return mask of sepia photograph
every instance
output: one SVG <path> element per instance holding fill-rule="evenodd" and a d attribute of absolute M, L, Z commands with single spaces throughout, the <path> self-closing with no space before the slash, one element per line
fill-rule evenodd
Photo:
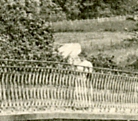
<path fill-rule="evenodd" d="M 138 0 L 0 0 L 0 121 L 117 121 L 134 121 L 138 120 Z"/>

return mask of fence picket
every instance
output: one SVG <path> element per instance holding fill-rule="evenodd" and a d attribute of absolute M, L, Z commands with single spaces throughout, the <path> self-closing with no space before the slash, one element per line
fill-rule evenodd
<path fill-rule="evenodd" d="M 32 108 L 32 107 L 40 109 L 46 107 L 53 109 L 57 108 L 61 108 L 63 109 L 72 107 L 80 110 L 88 108 L 92 111 L 97 110 L 95 111 L 99 111 L 111 112 L 116 113 L 120 111 L 127 111 L 126 108 L 128 108 L 128 110 L 132 110 L 132 112 L 136 113 L 136 109 L 138 101 L 138 77 L 123 76 L 121 75 L 105 73 L 101 70 L 100 72 L 81 72 L 73 70 L 65 69 L 52 68 L 46 67 L 45 68 L 39 67 L 30 68 L 32 69 L 21 67 L 0 67 L 6 69 L 1 69 L 0 75 L 1 79 L 0 84 L 0 99 L 1 103 L 0 104 L 2 108 L 10 108 L 14 107 L 17 111 L 19 108 L 25 108 L 26 110 Z"/>

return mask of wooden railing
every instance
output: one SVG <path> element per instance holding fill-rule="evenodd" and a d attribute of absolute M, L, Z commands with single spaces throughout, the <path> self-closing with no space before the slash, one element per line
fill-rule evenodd
<path fill-rule="evenodd" d="M 22 61 L 14 61 L 16 65 L 11 65 L 13 61 L 4 61 L 4 66 L 1 60 L 0 73 L 0 117 L 10 115 L 10 116 L 20 114 L 20 115 L 27 114 L 42 113 L 59 112 L 61 113 L 60 118 L 66 112 L 74 114 L 78 112 L 82 112 L 82 114 L 92 114 L 99 115 L 104 114 L 104 116 L 115 115 L 114 118 L 119 115 L 132 116 L 130 119 L 138 115 L 138 80 L 137 73 L 125 72 L 122 71 L 123 74 L 125 73 L 126 75 L 121 75 L 121 71 L 114 70 L 102 69 L 98 68 L 94 68 L 95 71 L 91 72 L 80 72 L 69 67 L 64 64 L 64 68 L 53 64 L 55 67 L 48 64 L 43 65 L 36 67 L 37 66 L 31 61 L 27 63 L 32 63 L 35 65 L 30 65 L 30 67 L 20 66 L 25 63 L 21 63 Z M 110 71 L 112 73 L 103 73 Z M 58 118 L 59 114 L 58 116 L 52 118 Z M 122 119 L 128 118 L 127 116 Z M 137 119 L 137 117 L 133 119 Z"/>

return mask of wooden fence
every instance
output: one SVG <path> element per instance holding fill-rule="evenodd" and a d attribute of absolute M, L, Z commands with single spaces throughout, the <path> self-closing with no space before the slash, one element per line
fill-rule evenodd
<path fill-rule="evenodd" d="M 89 118 L 111 119 L 115 119 L 121 115 L 120 119 L 138 119 L 137 114 L 138 116 L 138 80 L 137 73 L 125 72 L 117 70 L 104 69 L 96 68 L 94 69 L 95 71 L 91 73 L 89 72 L 79 72 L 79 71 L 67 68 L 51 67 L 48 63 L 52 62 L 47 62 L 45 67 L 39 65 L 38 67 L 34 66 L 26 67 L 20 65 L 24 65 L 22 61 L 1 61 L 0 72 L 0 119 L 5 120 L 5 117 L 12 116 L 17 117 L 15 116 L 27 115 L 23 117 L 27 119 L 49 118 L 51 113 L 54 112 L 53 118 L 80 118 L 80 111 L 83 116 Z M 33 63 L 34 65 L 35 62 L 27 61 L 24 63 Z M 41 114 L 34 118 L 34 114 Z M 33 115 L 30 118 L 27 116 L 28 114 Z M 107 71 L 113 73 L 102 73 Z M 71 113 L 71 115 L 67 115 L 64 113 Z M 121 75 L 122 72 L 128 75 Z M 11 66 L 14 62 L 17 64 Z M 93 115 L 97 115 L 97 117 L 92 117 Z M 56 65 L 59 63 L 54 63 L 52 64 Z M 104 118 L 99 116 L 104 115 Z M 5 63 L 8 65 L 1 65 Z M 55 112 L 60 114 L 56 115 Z M 69 67 L 68 65 L 64 67 Z M 75 115 L 77 112 L 77 116 Z"/>

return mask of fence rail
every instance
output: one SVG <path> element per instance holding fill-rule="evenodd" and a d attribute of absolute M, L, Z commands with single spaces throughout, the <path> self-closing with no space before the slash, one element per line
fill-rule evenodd
<path fill-rule="evenodd" d="M 69 66 L 65 67 L 62 69 L 56 66 L 52 67 L 47 63 L 44 68 L 42 62 L 41 63 L 42 65 L 38 67 L 34 66 L 35 62 L 29 61 L 24 62 L 33 63 L 33 65 L 30 64 L 30 67 L 21 66 L 23 61 L 14 61 L 16 65 L 11 66 L 11 61 L 5 60 L 4 63 L 1 59 L 0 74 L 0 116 L 6 115 L 10 113 L 10 115 L 14 115 L 19 113 L 22 114 L 29 112 L 27 111 L 38 113 L 42 112 L 59 111 L 65 113 L 66 111 L 75 113 L 81 111 L 85 112 L 87 114 L 97 114 L 95 115 L 101 114 L 110 115 L 108 114 L 117 115 L 122 114 L 127 116 L 134 115 L 138 115 L 138 78 L 134 72 L 135 76 L 127 76 L 121 75 L 121 70 L 119 74 L 113 73 L 101 73 L 102 71 L 97 72 L 97 71 L 91 73 L 89 72 L 82 72 L 76 71 L 72 68 L 68 69 Z M 8 65 L 1 65 L 5 63 Z M 18 62 L 20 62 L 20 67 Z"/>

